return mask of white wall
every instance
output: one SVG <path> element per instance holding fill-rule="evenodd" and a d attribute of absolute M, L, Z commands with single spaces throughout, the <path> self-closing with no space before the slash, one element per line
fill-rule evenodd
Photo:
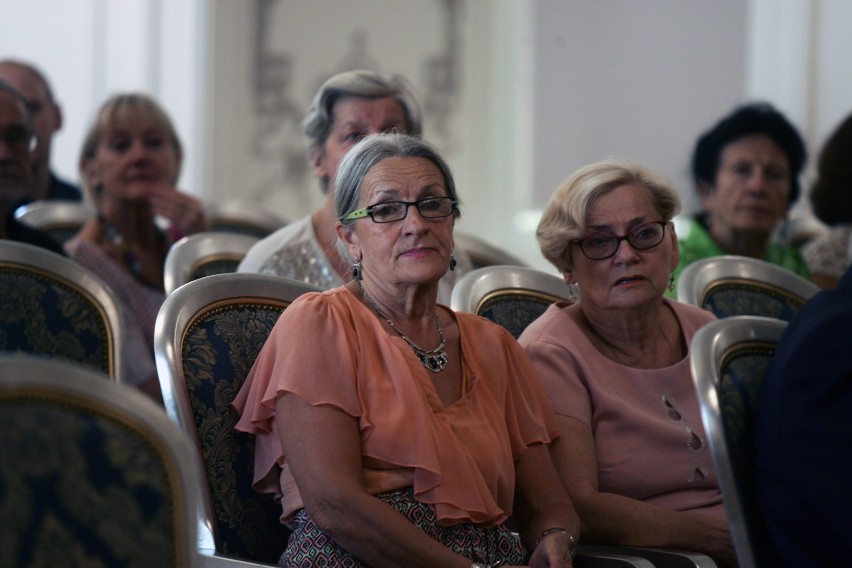
<path fill-rule="evenodd" d="M 83 132 L 94 111 L 107 95 L 118 90 L 145 89 L 161 100 L 174 119 L 188 151 L 181 185 L 213 202 L 238 199 L 293 217 L 313 208 L 321 199 L 314 181 L 305 172 L 304 145 L 297 126 L 320 79 L 346 65 L 371 61 L 383 70 L 407 74 L 427 104 L 426 132 L 452 164 L 466 206 L 460 228 L 484 236 L 543 267 L 531 232 L 541 208 L 558 182 L 582 164 L 616 154 L 638 159 L 670 176 L 683 193 L 688 210 L 695 206 L 686 170 L 695 136 L 738 103 L 755 98 L 771 99 L 801 127 L 814 155 L 829 132 L 852 108 L 852 42 L 848 41 L 852 4 L 846 0 L 489 0 L 273 0 L 267 1 L 195 0 L 0 0 L 0 57 L 12 56 L 37 62 L 49 76 L 65 109 L 66 123 L 55 144 L 55 162 L 62 175 L 76 179 L 76 157 Z M 261 52 L 281 64 L 266 74 L 267 98 L 258 96 Z M 454 82 L 442 92 L 436 65 L 443 57 L 451 66 Z"/>
<path fill-rule="evenodd" d="M 0 58 L 15 58 L 33 63 L 45 73 L 64 112 L 64 126 L 54 139 L 53 158 L 55 169 L 69 180 L 78 181 L 77 158 L 84 135 L 99 105 L 113 93 L 143 90 L 158 99 L 172 118 L 186 148 L 180 185 L 192 193 L 202 194 L 208 175 L 204 141 L 207 137 L 206 101 L 208 65 L 208 3 L 204 0 L 74 0 L 70 2 L 51 0 L 0 0 Z"/>

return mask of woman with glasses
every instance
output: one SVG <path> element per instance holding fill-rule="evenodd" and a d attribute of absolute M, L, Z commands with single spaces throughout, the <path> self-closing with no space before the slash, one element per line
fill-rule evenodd
<path fill-rule="evenodd" d="M 464 568 L 524 564 L 550 568 L 571 566 L 580 524 L 549 456 L 547 445 L 558 433 L 546 395 L 526 355 L 508 332 L 483 318 L 454 312 L 436 302 L 440 278 L 453 267 L 453 228 L 459 213 L 455 186 L 445 161 L 420 139 L 400 134 L 375 134 L 358 143 L 342 160 L 336 176 L 335 212 L 340 253 L 349 259 L 352 280 L 339 288 L 303 295 L 283 312 L 234 403 L 241 415 L 237 429 L 256 434 L 255 489 L 276 494 L 283 505 L 282 521 L 294 531 L 279 562 L 285 566 L 434 566 Z M 505 525 L 510 516 L 520 530 L 520 538 Z"/>
<path fill-rule="evenodd" d="M 562 433 L 550 447 L 559 474 L 584 523 L 584 539 L 598 543 L 687 549 L 707 554 L 725 563 L 735 560 L 711 452 L 707 445 L 689 367 L 689 347 L 696 330 L 715 317 L 704 310 L 663 297 L 678 261 L 677 239 L 671 220 L 681 207 L 679 197 L 667 179 L 637 164 L 612 160 L 589 165 L 572 174 L 554 193 L 536 229 L 542 254 L 563 274 L 567 283 L 579 286 L 580 301 L 573 304 L 555 303 L 521 335 L 520 342 L 530 356 L 546 387 Z"/>
<path fill-rule="evenodd" d="M 336 236 L 333 193 L 329 191 L 340 161 L 347 151 L 368 134 L 396 131 L 421 136 L 422 120 L 420 108 L 406 80 L 399 75 L 386 75 L 364 69 L 338 73 L 331 77 L 319 88 L 303 121 L 303 132 L 309 144 L 310 165 L 324 195 L 323 205 L 310 215 L 294 221 L 255 244 L 248 252 L 238 268 L 239 272 L 256 272 L 292 278 L 322 289 L 337 287 L 350 279 L 348 265 L 335 246 Z M 460 277 L 472 268 L 471 260 L 463 250 L 456 250 L 457 269 L 447 274 L 439 286 L 439 300 L 448 304 L 453 286 Z"/>

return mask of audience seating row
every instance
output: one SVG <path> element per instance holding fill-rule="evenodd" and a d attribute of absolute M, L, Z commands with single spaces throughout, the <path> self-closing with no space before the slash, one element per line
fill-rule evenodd
<path fill-rule="evenodd" d="M 197 278 L 169 294 L 158 318 L 155 342 L 158 371 L 168 417 L 179 427 L 188 446 L 180 450 L 181 467 L 190 469 L 201 463 L 205 481 L 189 484 L 193 491 L 181 490 L 187 504 L 197 508 L 190 528 L 184 523 L 181 534 L 197 538 L 196 555 L 206 565 L 274 565 L 288 533 L 278 521 L 279 507 L 266 496 L 251 491 L 252 439 L 231 429 L 237 419 L 229 403 L 245 379 L 259 350 L 281 312 L 298 296 L 313 288 L 281 277 L 229 273 Z M 692 347 L 691 361 L 705 424 L 724 493 L 741 566 L 751 566 L 759 552 L 757 518 L 751 513 L 750 490 L 744 474 L 748 469 L 748 455 L 742 448 L 751 426 L 750 413 L 756 390 L 786 321 L 816 290 L 749 259 L 722 257 L 695 267 L 695 277 L 684 271 L 678 292 L 724 318 L 700 330 Z M 26 345 L 0 345 L 0 350 L 41 352 L 87 363 L 78 373 L 43 365 L 31 373 L 23 362 L 0 366 L 18 377 L 13 383 L 19 387 L 26 377 L 56 374 L 63 380 L 77 382 L 76 375 L 121 383 L 121 317 L 108 288 L 67 259 L 20 243 L 0 242 L 0 291 L 4 299 L 1 339 L 13 335 L 36 338 L 52 332 L 52 340 Z M 474 270 L 459 282 L 452 298 L 452 308 L 481 314 L 506 327 L 516 336 L 554 301 L 578 302 L 578 295 L 557 275 L 518 265 L 497 265 Z M 709 558 L 684 552 L 583 545 L 576 566 L 715 566 Z M 81 327 L 55 333 L 54 322 L 63 317 Z M 742 315 L 744 310 L 768 307 L 771 317 Z M 38 333 L 21 333 L 22 326 L 42 326 Z M 73 337 L 85 344 L 85 348 L 66 348 Z M 723 290 L 727 297 L 723 302 L 713 296 L 712 289 Z M 112 385 L 107 392 L 129 391 L 129 387 Z M 718 285 L 707 273 L 715 273 L 726 285 Z M 721 269 L 725 265 L 739 267 L 731 272 Z M 97 354 L 92 361 L 76 356 Z M 745 290 L 735 299 L 737 284 Z M 762 301 L 759 289 L 770 290 Z"/>

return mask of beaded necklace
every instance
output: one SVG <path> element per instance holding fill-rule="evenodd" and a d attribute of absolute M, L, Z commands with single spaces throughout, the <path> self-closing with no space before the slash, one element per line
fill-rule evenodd
<path fill-rule="evenodd" d="M 366 301 L 413 350 L 423 366 L 428 370 L 434 373 L 442 371 L 448 363 L 448 355 L 444 349 L 446 342 L 440 323 L 438 313 L 435 314 L 435 321 L 440 339 L 439 345 L 431 350 L 427 350 L 420 347 L 398 328 L 394 322 L 388 317 L 384 311 L 367 293 L 360 280 L 357 280 L 358 285 Z"/>

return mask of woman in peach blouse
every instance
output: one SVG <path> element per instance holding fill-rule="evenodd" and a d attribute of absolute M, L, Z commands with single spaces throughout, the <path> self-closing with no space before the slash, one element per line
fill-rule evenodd
<path fill-rule="evenodd" d="M 255 488 L 281 496 L 283 522 L 294 530 L 279 563 L 285 566 L 435 566 L 463 568 L 504 565 L 571 566 L 580 522 L 549 458 L 547 445 L 558 433 L 548 399 L 526 355 L 507 331 L 476 316 L 455 313 L 436 302 L 439 279 L 453 267 L 453 232 L 458 200 L 451 175 L 444 161 L 425 142 L 402 134 L 378 134 L 367 138 L 348 153 L 338 169 L 336 195 L 337 228 L 341 251 L 351 259 L 354 280 L 342 287 L 302 296 L 283 313 L 234 404 L 242 414 L 238 429 L 256 434 Z M 510 516 L 518 526 L 520 537 L 505 526 Z"/>

